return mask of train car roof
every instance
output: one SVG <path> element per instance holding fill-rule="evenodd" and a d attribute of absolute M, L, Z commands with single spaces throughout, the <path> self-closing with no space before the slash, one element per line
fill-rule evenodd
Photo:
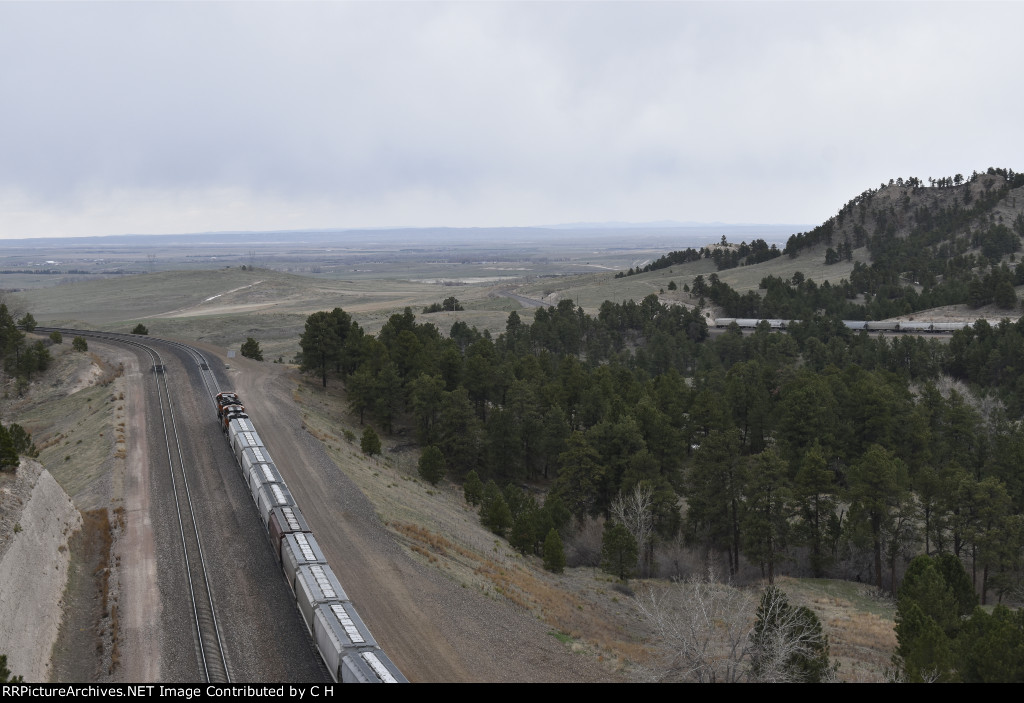
<path fill-rule="evenodd" d="M 266 484 L 273 483 L 284 484 L 284 481 L 274 464 L 267 462 L 252 463 L 249 473 L 251 474 L 255 473 L 257 478 L 261 483 Z"/>
<path fill-rule="evenodd" d="M 265 496 L 271 500 L 266 500 L 267 508 L 265 518 L 269 520 L 269 512 L 271 508 L 282 506 L 295 505 L 294 499 L 286 485 L 282 482 L 266 483 L 261 483 L 257 493 L 261 496 Z"/>
<path fill-rule="evenodd" d="M 348 654 L 343 657 L 342 661 L 346 676 L 344 682 L 373 683 L 409 683 L 408 679 L 402 674 L 382 649 L 377 649 Z"/>
<path fill-rule="evenodd" d="M 243 418 L 241 417 L 231 419 L 228 426 L 237 432 L 255 432 L 256 430 L 251 420 L 247 416 Z"/>
<path fill-rule="evenodd" d="M 278 524 L 282 533 L 297 532 L 310 532 L 310 528 L 301 512 L 297 506 L 293 505 L 289 506 L 276 506 L 270 511 L 272 515 L 276 515 Z"/>
<path fill-rule="evenodd" d="M 351 602 L 332 602 L 319 605 L 316 609 L 316 617 L 329 628 L 333 634 L 332 641 L 336 640 L 342 652 L 359 648 L 378 648 L 378 644 Z"/>
<path fill-rule="evenodd" d="M 302 581 L 307 590 L 311 603 L 316 604 L 331 601 L 346 601 L 350 600 L 340 582 L 328 564 L 305 564 L 298 567 L 296 571 L 296 582 Z"/>
<path fill-rule="evenodd" d="M 270 464 L 276 466 L 271 458 L 265 446 L 259 445 L 257 446 L 249 446 L 243 449 L 242 454 L 243 459 L 251 464 Z"/>
<path fill-rule="evenodd" d="M 304 532 L 293 532 L 284 535 L 282 550 L 287 545 L 291 552 L 298 557 L 301 558 L 301 562 L 297 562 L 297 566 L 302 564 L 317 563 L 327 563 L 325 556 L 320 549 L 316 540 L 312 533 Z"/>

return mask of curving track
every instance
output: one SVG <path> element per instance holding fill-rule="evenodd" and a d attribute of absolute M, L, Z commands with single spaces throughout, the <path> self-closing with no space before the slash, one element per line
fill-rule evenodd
<path fill-rule="evenodd" d="M 152 360 L 152 375 L 159 404 L 159 412 L 182 548 L 196 637 L 197 656 L 206 680 L 212 683 L 230 683 L 231 679 L 225 656 L 207 564 L 203 552 L 202 540 L 187 474 L 185 457 L 174 414 L 174 405 L 165 373 L 165 365 L 159 352 L 152 346 L 142 343 L 135 336 L 80 330 L 57 329 L 62 333 L 101 339 L 143 350 Z M 204 359 L 201 366 L 213 377 Z M 36 328 L 48 332 L 58 328 Z M 199 353 L 189 348 L 196 356 L 201 357 Z"/>
<path fill-rule="evenodd" d="M 330 561 L 345 570 L 342 581 L 369 627 L 405 675 L 414 681 L 591 681 L 618 680 L 596 662 L 567 650 L 534 615 L 453 584 L 448 576 L 413 560 L 381 523 L 374 508 L 305 430 L 292 405 L 293 388 L 282 368 L 240 373 L 231 387 L 253 404 L 262 438 L 272 447 L 282 447 L 282 472 Z M 170 365 L 164 378 L 153 381 L 169 387 L 185 450 L 180 461 L 187 467 L 206 557 L 213 566 L 213 594 L 228 671 L 234 681 L 330 681 L 268 542 L 246 486 L 239 480 L 237 463 L 220 430 L 209 420 L 223 362 L 186 344 L 139 336 L 91 331 L 60 330 L 119 345 L 130 344 L 144 367 L 153 357 L 138 346 L 156 346 Z M 132 630 L 157 644 L 152 658 L 163 662 L 153 676 L 166 681 L 196 681 L 204 675 L 197 665 L 197 625 L 189 623 L 187 592 L 179 575 L 183 565 L 169 478 L 159 467 L 162 445 L 155 398 L 147 380 L 146 404 L 138 408 L 148 441 L 138 459 L 154 470 L 143 480 L 153 497 L 150 506 L 129 514 L 129 525 L 152 521 L 157 567 L 145 577 L 159 582 L 159 597 L 151 602 L 160 609 L 146 630 Z"/>

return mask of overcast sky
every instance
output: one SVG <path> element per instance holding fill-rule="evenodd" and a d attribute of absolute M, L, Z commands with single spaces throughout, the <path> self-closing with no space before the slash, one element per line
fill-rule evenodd
<path fill-rule="evenodd" d="M 820 223 L 857 193 L 896 176 L 938 177 L 996 166 L 1024 170 L 1024 3 L 754 2 L 194 3 L 0 2 L 0 238 L 146 233 L 395 226 L 502 226 L 614 221 L 644 222 L 663 220 L 741 223 Z"/>

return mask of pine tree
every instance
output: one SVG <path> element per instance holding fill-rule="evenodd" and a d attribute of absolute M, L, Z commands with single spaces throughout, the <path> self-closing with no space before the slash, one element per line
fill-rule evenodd
<path fill-rule="evenodd" d="M 898 645 L 893 658 L 894 663 L 901 671 L 905 680 L 912 682 L 932 681 L 939 682 L 952 682 L 957 680 L 956 664 L 951 642 L 938 624 L 923 612 L 917 603 L 908 599 L 898 607 L 896 629 Z"/>
<path fill-rule="evenodd" d="M 917 605 L 925 616 L 935 621 L 948 636 L 954 637 L 959 626 L 959 608 L 955 597 L 937 568 L 932 557 L 920 555 L 911 560 L 898 591 L 899 607 L 905 610 L 911 602 Z"/>
<path fill-rule="evenodd" d="M 740 432 L 734 428 L 723 432 L 712 431 L 700 440 L 700 447 L 686 476 L 688 511 L 686 518 L 691 534 L 708 548 L 722 550 L 728 553 L 730 574 L 735 574 L 739 567 L 740 531 L 743 495 L 747 479 L 746 459 L 740 455 Z"/>
<path fill-rule="evenodd" d="M 492 480 L 487 483 L 484 490 L 479 513 L 482 525 L 498 536 L 504 537 L 513 522 L 513 516 L 503 495 L 496 483 Z"/>
<path fill-rule="evenodd" d="M 465 500 L 471 505 L 477 506 L 482 502 L 484 487 L 476 471 L 472 469 L 466 476 L 463 487 Z"/>
<path fill-rule="evenodd" d="M 259 361 L 263 361 L 263 355 L 258 341 L 251 337 L 248 337 L 245 343 L 242 344 L 240 348 L 240 354 L 244 357 Z"/>
<path fill-rule="evenodd" d="M 538 512 L 535 505 L 533 507 L 516 512 L 510 505 L 510 510 L 514 517 L 509 536 L 509 544 L 522 554 L 525 555 L 533 552 L 537 541 L 536 531 Z"/>
<path fill-rule="evenodd" d="M 786 463 L 770 448 L 757 456 L 748 481 L 746 508 L 742 522 L 744 552 L 749 559 L 762 565 L 770 585 L 774 582 L 775 566 L 783 554 L 790 526 L 792 496 L 786 476 Z"/>
<path fill-rule="evenodd" d="M 878 588 L 882 589 L 882 557 L 883 535 L 890 532 L 895 511 L 908 494 L 909 482 L 907 468 L 903 461 L 881 446 L 873 443 L 859 461 L 852 466 L 848 474 L 850 509 L 851 518 L 866 525 L 870 533 L 874 562 L 875 581 Z"/>
<path fill-rule="evenodd" d="M 603 478 L 604 471 L 599 454 L 592 448 L 581 432 L 577 432 L 569 437 L 566 451 L 558 456 L 561 468 L 553 486 L 553 492 L 577 519 L 582 519 L 592 512 L 597 501 L 598 487 Z"/>
<path fill-rule="evenodd" d="M 810 549 L 810 563 L 812 571 L 816 577 L 822 577 L 831 562 L 831 552 L 827 548 L 829 518 L 836 514 L 835 484 L 833 472 L 828 469 L 827 462 L 820 444 L 815 442 L 806 452 L 800 462 L 793 486 L 793 499 L 797 514 L 795 528 L 798 541 Z"/>
<path fill-rule="evenodd" d="M 22 676 L 12 676 L 10 671 L 7 666 L 7 655 L 0 655 L 0 683 L 24 683 L 24 680 Z"/>
<path fill-rule="evenodd" d="M 435 446 L 428 446 L 422 452 L 419 460 L 418 469 L 419 475 L 425 480 L 435 486 L 443 477 L 445 472 L 445 466 L 444 457 L 440 450 Z"/>
<path fill-rule="evenodd" d="M 323 387 L 327 387 L 327 371 L 334 366 L 341 353 L 341 341 L 339 337 L 336 318 L 329 313 L 325 311 L 314 313 L 307 317 L 303 334 L 300 339 L 301 355 L 301 361 L 300 370 L 307 373 L 312 372 L 318 373 L 321 377 Z"/>
<path fill-rule="evenodd" d="M 1024 609 L 1013 611 L 1000 604 L 989 614 L 981 607 L 976 608 L 970 619 L 965 622 L 955 645 L 959 653 L 961 679 L 967 683 L 996 682 L 1024 683 Z"/>
<path fill-rule="evenodd" d="M 612 521 L 606 521 L 602 541 L 601 569 L 606 572 L 615 576 L 624 581 L 634 574 L 639 554 L 637 545 L 635 540 L 626 527 Z"/>
<path fill-rule="evenodd" d="M 954 598 L 956 605 L 957 613 L 962 617 L 970 616 L 979 602 L 970 578 L 960 559 L 950 553 L 943 553 L 935 556 L 935 565 Z"/>
<path fill-rule="evenodd" d="M 563 545 L 561 538 L 556 530 L 552 527 L 549 531 L 545 539 L 543 549 L 543 560 L 544 568 L 549 571 L 555 573 L 562 573 L 564 569 L 566 562 Z"/>
<path fill-rule="evenodd" d="M 15 442 L 8 429 L 0 424 L 0 472 L 15 472 L 20 463 L 19 453 L 15 445 Z"/>

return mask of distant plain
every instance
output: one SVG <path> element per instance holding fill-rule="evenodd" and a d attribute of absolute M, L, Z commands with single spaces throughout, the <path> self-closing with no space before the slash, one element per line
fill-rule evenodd
<path fill-rule="evenodd" d="M 615 274 L 645 264 L 670 251 L 719 242 L 723 236 L 735 242 L 761 238 L 781 246 L 801 225 L 704 226 L 609 229 L 436 229 L 144 236 L 0 241 L 0 285 L 11 306 L 31 312 L 40 323 L 70 327 L 128 331 L 141 321 L 152 335 L 197 340 L 235 350 L 248 336 L 260 341 L 266 359 L 293 359 L 306 317 L 312 312 L 342 307 L 372 334 L 392 315 L 409 306 L 417 315 L 427 306 L 454 295 L 466 310 L 421 316 L 446 333 L 457 319 L 495 334 L 502 332 L 509 312 L 524 305 L 502 294 L 510 292 L 551 304 L 568 297 L 594 315 L 604 300 L 638 299 L 662 291 L 674 277 L 679 286 L 696 275 L 715 271 L 710 261 L 616 280 Z M 742 289 L 756 285 L 766 271 L 760 266 L 728 272 L 721 277 Z M 847 266 L 835 266 L 828 271 L 830 278 L 848 274 Z"/>

